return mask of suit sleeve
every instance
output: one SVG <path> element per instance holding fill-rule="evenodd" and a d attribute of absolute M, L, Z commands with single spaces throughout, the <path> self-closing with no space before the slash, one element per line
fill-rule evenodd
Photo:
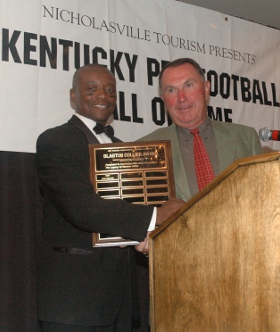
<path fill-rule="evenodd" d="M 257 133 L 255 129 L 253 127 L 252 129 L 252 143 L 253 155 L 255 155 L 262 154 L 263 152 L 262 146 L 261 146 L 259 138 Z"/>
<path fill-rule="evenodd" d="M 103 199 L 95 192 L 89 176 L 89 156 L 87 139 L 82 133 L 66 127 L 64 131 L 53 129 L 47 131 L 40 136 L 37 141 L 37 149 L 36 158 L 39 177 L 40 185 L 44 193 L 64 219 L 78 229 L 88 232 L 97 232 L 108 233 L 115 235 L 140 241 L 144 239 L 152 216 L 153 207 L 141 205 L 134 205 L 119 199 Z"/>

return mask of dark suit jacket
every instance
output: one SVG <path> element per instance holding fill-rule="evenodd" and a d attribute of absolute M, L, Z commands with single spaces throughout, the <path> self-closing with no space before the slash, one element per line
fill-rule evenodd
<path fill-rule="evenodd" d="M 237 124 L 215 121 L 211 120 L 215 138 L 214 144 L 216 144 L 219 168 L 220 173 L 221 172 L 236 160 L 244 157 L 261 154 L 262 150 L 258 136 L 255 129 L 247 126 Z M 171 142 L 176 192 L 176 197 L 188 201 L 192 196 L 191 190 L 189 185 L 182 158 L 180 151 L 179 143 L 175 124 L 172 124 L 171 126 L 159 129 L 141 138 L 140 141 L 163 140 L 170 140 Z"/>
<path fill-rule="evenodd" d="M 88 143 L 98 144 L 97 139 L 78 117 L 73 116 L 68 123 L 46 131 L 39 136 L 37 143 L 37 163 L 40 183 L 44 196 L 44 213 L 41 272 L 39 286 L 39 318 L 44 321 L 68 324 L 97 326 L 102 325 L 110 325 L 116 317 L 119 310 L 125 289 L 129 287 L 129 269 L 131 248 L 92 248 L 91 232 L 103 232 L 140 241 L 144 239 L 151 219 L 153 208 L 149 206 L 133 205 L 121 200 L 105 200 L 95 193 L 89 177 L 89 160 Z M 77 248 L 85 250 L 85 254 L 74 254 L 54 251 L 55 247 Z"/>

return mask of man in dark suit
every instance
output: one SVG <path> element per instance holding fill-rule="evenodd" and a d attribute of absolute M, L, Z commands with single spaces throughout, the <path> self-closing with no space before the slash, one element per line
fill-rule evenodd
<path fill-rule="evenodd" d="M 133 313 L 131 263 L 132 248 L 92 248 L 92 232 L 107 233 L 142 242 L 136 249 L 146 252 L 147 232 L 153 229 L 155 224 L 160 224 L 181 206 L 183 202 L 172 198 L 159 208 L 141 205 L 133 205 L 119 199 L 105 200 L 95 193 L 89 175 L 89 158 L 88 143 L 107 143 L 119 141 L 116 137 L 109 138 L 105 133 L 96 134 L 93 129 L 97 123 L 105 125 L 116 108 L 116 81 L 114 75 L 106 68 L 97 64 L 91 64 L 78 69 L 73 78 L 73 86 L 69 94 L 76 113 L 66 124 L 46 131 L 39 136 L 37 143 L 37 163 L 40 182 L 44 197 L 44 213 L 41 270 L 39 284 L 39 317 L 44 332 L 70 331 L 81 332 L 114 331 L 123 332 L 130 331 Z"/>
<path fill-rule="evenodd" d="M 187 201 L 199 191 L 196 177 L 193 148 L 194 136 L 190 133 L 194 129 L 199 129 L 201 137 L 207 151 L 215 176 L 216 176 L 236 160 L 244 157 L 261 154 L 262 150 L 256 130 L 250 127 L 237 124 L 220 122 L 211 120 L 208 116 L 207 107 L 210 91 L 210 82 L 205 80 L 203 71 L 197 62 L 188 58 L 181 58 L 171 62 L 161 71 L 159 79 L 160 91 L 163 100 L 168 113 L 173 121 L 172 125 L 168 127 L 159 129 L 148 135 L 139 139 L 145 141 L 170 139 L 171 143 L 176 190 L 176 197 Z"/>

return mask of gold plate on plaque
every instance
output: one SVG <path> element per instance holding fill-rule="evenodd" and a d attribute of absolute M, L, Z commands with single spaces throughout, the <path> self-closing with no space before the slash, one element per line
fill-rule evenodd
<path fill-rule="evenodd" d="M 160 206 L 172 196 L 175 196 L 174 176 L 170 141 L 158 141 L 123 143 L 99 144 L 97 145 L 89 144 L 90 162 L 90 179 L 94 186 L 96 192 L 104 199 L 123 199 L 133 204 L 143 204 L 147 205 Z M 134 245 L 140 242 L 123 239 L 125 238 L 99 233 L 93 233 L 93 247 L 108 246 Z"/>

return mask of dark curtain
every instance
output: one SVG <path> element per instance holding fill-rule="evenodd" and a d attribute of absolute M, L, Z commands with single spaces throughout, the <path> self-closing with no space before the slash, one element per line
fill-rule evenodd
<path fill-rule="evenodd" d="M 40 252 L 40 245 L 42 218 L 42 204 L 38 186 L 34 154 L 9 152 L 0 152 L 0 254 L 0 332 L 37 332 L 37 302 L 36 298 L 37 290 L 37 275 Z"/>

